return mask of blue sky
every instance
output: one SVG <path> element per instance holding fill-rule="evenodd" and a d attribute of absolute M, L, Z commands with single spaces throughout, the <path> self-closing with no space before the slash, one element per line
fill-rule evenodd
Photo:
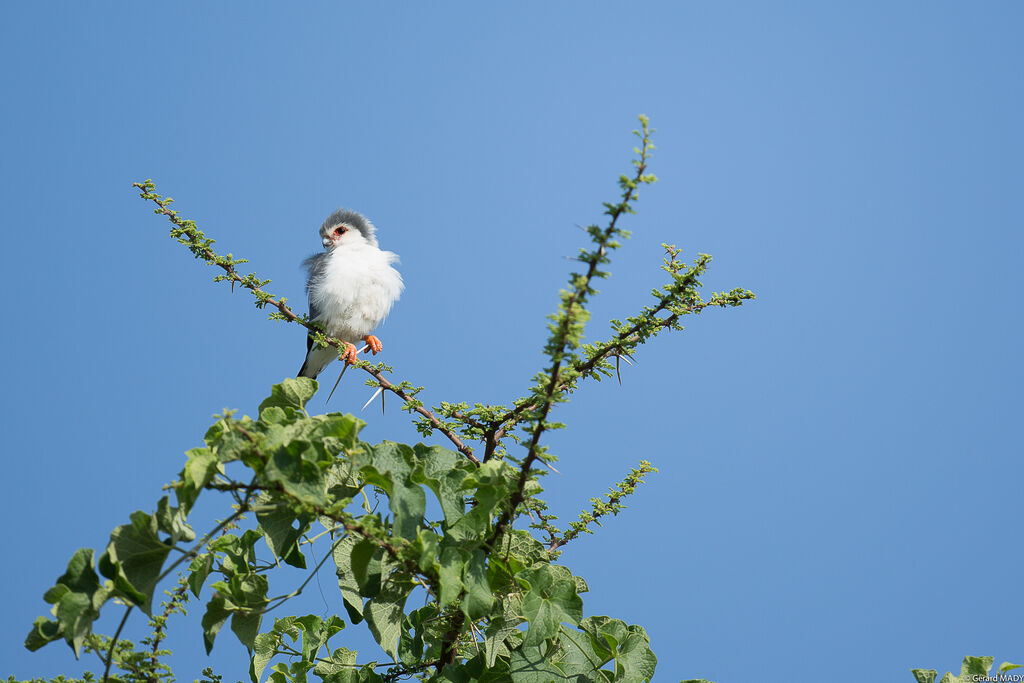
<path fill-rule="evenodd" d="M 339 204 L 365 212 L 379 227 L 382 246 L 400 254 L 408 290 L 379 334 L 398 378 L 426 386 L 426 400 L 505 402 L 525 392 L 540 362 L 545 325 L 583 235 L 573 226 L 596 221 L 630 160 L 637 113 L 648 114 L 655 129 L 657 185 L 642 192 L 628 242 L 594 306 L 589 338 L 605 336 L 607 319 L 639 310 L 660 281 L 661 242 L 715 255 L 705 289 L 752 288 L 759 300 L 740 309 L 709 312 L 644 348 L 621 382 L 587 385 L 557 415 L 570 426 L 551 441 L 562 473 L 545 480 L 549 502 L 565 522 L 643 457 L 660 467 L 622 515 L 567 548 L 562 560 L 591 583 L 584 609 L 646 626 L 660 662 L 656 680 L 813 681 L 869 676 L 910 681 L 910 667 L 957 669 L 964 653 L 1024 661 L 1020 615 L 1021 356 L 1022 160 L 1022 6 L 1017 3 L 526 3 L 510 4 L 187 3 L 171 6 L 5 3 L 0 10 L 2 187 L 6 244 L 0 255 L 5 310 L 3 422 L 7 454 L 0 673 L 28 677 L 82 672 L 62 644 L 31 654 L 20 646 L 31 621 L 48 608 L 41 597 L 79 546 L 103 548 L 109 531 L 136 509 L 149 509 L 222 407 L 253 413 L 271 385 L 298 371 L 304 348 L 300 329 L 273 323 L 172 241 L 129 184 L 150 176 L 181 210 L 297 305 L 302 299 L 301 259 L 318 249 L 318 223 Z M 247 679 L 242 647 L 225 635 L 207 662 L 197 624 L 177 624 L 172 641 L 179 680 L 193 680 L 209 662 L 229 681 Z M 394 403 L 385 417 L 368 410 L 364 439 L 418 440 Z M 347 379 L 327 409 L 357 411 L 371 392 Z M 340 610 L 329 572 L 302 609 Z M 369 647 L 362 625 L 341 634 L 355 647 Z"/>

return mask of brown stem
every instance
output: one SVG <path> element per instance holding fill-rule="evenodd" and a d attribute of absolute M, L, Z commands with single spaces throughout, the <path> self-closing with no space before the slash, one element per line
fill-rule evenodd
<path fill-rule="evenodd" d="M 464 613 L 460 610 L 454 613 L 450 627 L 443 637 L 442 643 L 441 654 L 436 666 L 438 672 L 441 672 L 446 664 L 455 664 L 458 652 L 458 641 L 461 634 L 465 619 Z"/>
<path fill-rule="evenodd" d="M 109 674 L 113 656 L 113 652 L 129 616 L 133 610 L 133 606 L 128 606 L 126 611 L 110 643 L 107 656 L 103 678 L 103 682 L 106 683 L 109 679 Z"/>

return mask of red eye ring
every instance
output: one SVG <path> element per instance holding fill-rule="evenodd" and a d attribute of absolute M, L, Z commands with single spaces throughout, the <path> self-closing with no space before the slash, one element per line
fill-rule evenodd
<path fill-rule="evenodd" d="M 345 234 L 346 230 L 346 228 L 342 226 L 338 226 L 340 227 L 335 228 L 334 233 L 335 235 L 340 237 L 341 235 Z"/>

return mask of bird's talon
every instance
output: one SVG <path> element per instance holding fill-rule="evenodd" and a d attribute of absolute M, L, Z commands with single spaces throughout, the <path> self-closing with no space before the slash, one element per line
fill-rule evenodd
<path fill-rule="evenodd" d="M 347 342 L 345 348 L 340 357 L 348 364 L 354 363 L 357 359 L 358 350 L 356 346 Z"/>
<path fill-rule="evenodd" d="M 382 350 L 382 344 L 380 340 L 373 335 L 367 335 L 361 338 L 366 342 L 370 349 L 373 355 L 375 355 Z"/>

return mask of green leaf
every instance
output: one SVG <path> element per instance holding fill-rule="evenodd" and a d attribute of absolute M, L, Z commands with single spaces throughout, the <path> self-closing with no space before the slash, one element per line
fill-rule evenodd
<path fill-rule="evenodd" d="M 188 584 L 194 596 L 198 598 L 202 587 L 211 572 L 213 565 L 213 555 L 210 553 L 202 553 L 192 560 L 189 567 L 191 573 L 188 578 Z"/>
<path fill-rule="evenodd" d="M 156 518 L 137 510 L 130 516 L 131 524 L 117 527 L 112 533 L 106 551 L 100 558 L 99 565 L 102 574 L 113 581 L 115 588 L 120 596 L 139 606 L 147 615 L 151 615 L 152 596 L 164 562 L 171 548 L 159 540 Z"/>
<path fill-rule="evenodd" d="M 257 512 L 257 520 L 268 546 L 275 556 L 288 564 L 301 569 L 306 569 L 305 558 L 298 545 L 301 538 L 310 528 L 311 519 L 305 516 L 298 516 L 288 508 L 283 506 L 279 506 L 270 511 Z"/>
<path fill-rule="evenodd" d="M 542 644 L 529 646 L 525 645 L 513 651 L 510 660 L 510 675 L 513 683 L 549 683 L 567 680 L 563 672 L 549 660 L 546 648 Z M 594 680 L 585 677 L 581 682 Z"/>
<path fill-rule="evenodd" d="M 521 598 L 515 594 L 507 595 L 503 602 L 501 616 L 492 616 L 486 630 L 484 643 L 485 651 L 485 663 L 488 668 L 493 667 L 499 655 L 507 656 L 510 649 L 505 640 L 514 633 L 520 633 L 518 627 L 524 620 L 521 615 Z"/>
<path fill-rule="evenodd" d="M 334 635 L 342 630 L 345 626 L 344 622 L 336 616 L 329 617 L 326 621 L 315 615 L 308 615 L 296 618 L 294 623 L 303 630 L 302 643 L 302 658 L 312 662 L 316 657 L 321 647 Z"/>
<path fill-rule="evenodd" d="M 428 574 L 434 574 L 439 566 L 438 552 L 439 538 L 433 531 L 427 530 L 419 530 L 416 541 L 412 544 L 411 548 L 415 555 L 416 561 L 421 570 Z"/>
<path fill-rule="evenodd" d="M 642 627 L 634 625 L 627 625 L 622 621 L 603 616 L 595 616 L 582 621 L 579 628 L 591 636 L 596 652 L 607 653 L 615 662 L 615 680 L 624 682 L 645 681 L 650 680 L 654 673 L 657 662 L 657 658 L 649 646 L 649 637 Z"/>
<path fill-rule="evenodd" d="M 231 612 L 227 609 L 225 598 L 219 594 L 215 594 L 213 598 L 207 603 L 207 608 L 202 620 L 204 644 L 208 655 L 212 650 L 215 638 L 221 628 L 231 615 Z"/>
<path fill-rule="evenodd" d="M 505 502 L 515 487 L 518 476 L 517 471 L 503 461 L 491 460 L 467 475 L 462 484 L 463 490 L 471 490 L 477 504 L 448 529 L 448 534 L 454 541 L 469 541 L 482 539 L 490 532 L 497 507 Z"/>
<path fill-rule="evenodd" d="M 363 602 L 358 584 L 352 565 L 352 553 L 356 542 L 351 536 L 347 536 L 334 546 L 333 557 L 337 570 L 338 585 L 341 592 L 346 610 L 352 623 L 357 624 L 363 620 Z"/>
<path fill-rule="evenodd" d="M 435 604 L 431 604 L 414 611 L 405 616 L 403 626 L 399 634 L 398 653 L 399 660 L 408 667 L 412 667 L 423 661 L 424 655 L 425 637 L 434 625 L 439 612 Z"/>
<path fill-rule="evenodd" d="M 301 411 L 310 398 L 315 394 L 318 388 L 318 382 L 309 378 L 299 377 L 286 379 L 281 383 L 273 386 L 271 396 L 267 398 L 260 404 L 259 409 L 261 416 L 265 409 L 274 406 L 282 408 L 287 413 L 288 409 Z"/>
<path fill-rule="evenodd" d="M 254 530 L 250 529 L 244 532 L 241 537 L 231 534 L 225 534 L 211 542 L 208 546 L 212 552 L 219 554 L 220 564 L 220 570 L 229 581 L 236 576 L 243 576 L 251 574 L 254 570 L 255 556 L 255 545 L 262 535 Z M 213 585 L 216 590 L 222 582 L 218 582 Z M 229 590 L 226 583 L 222 590 Z"/>
<path fill-rule="evenodd" d="M 616 658 L 617 667 L 621 667 L 624 674 L 623 681 L 648 681 L 652 679 L 657 665 L 657 658 L 651 649 L 649 636 L 643 628 L 637 625 L 628 625 L 629 635 L 619 644 L 619 648 Z"/>
<path fill-rule="evenodd" d="M 381 591 L 367 602 L 364 612 L 368 626 L 375 639 L 384 651 L 397 659 L 397 646 L 404 619 L 404 605 L 415 584 L 405 578 L 394 575 L 385 582 Z"/>
<path fill-rule="evenodd" d="M 92 549 L 82 548 L 75 552 L 69 561 L 66 571 L 44 595 L 44 599 L 55 607 L 51 610 L 57 621 L 52 621 L 43 617 L 38 618 L 26 638 L 25 645 L 29 650 L 35 650 L 62 636 L 79 657 L 85 636 L 90 632 L 93 621 L 98 618 L 100 608 L 111 595 L 111 589 L 101 585 L 94 567 L 94 554 Z"/>
<path fill-rule="evenodd" d="M 487 666 L 484 661 L 482 654 L 478 654 L 464 664 L 448 665 L 443 668 L 440 680 L 452 683 L 507 683 L 511 680 L 507 661 L 500 661 L 493 665 Z"/>
<path fill-rule="evenodd" d="M 332 664 L 355 663 L 354 656 L 341 658 L 333 656 L 329 662 L 323 661 L 320 650 L 330 638 L 344 628 L 344 621 L 332 615 L 326 621 L 315 615 L 308 615 L 300 617 L 290 616 L 275 620 L 273 629 L 268 633 L 255 636 L 250 665 L 250 679 L 257 683 L 266 667 L 284 643 L 284 637 L 288 636 L 293 643 L 301 637 L 301 649 L 293 655 L 295 648 L 289 646 L 285 651 L 291 658 L 290 666 L 280 662 L 272 668 L 270 680 L 305 681 L 307 672 L 315 667 L 315 672 L 322 676 L 339 673 L 340 667 Z M 339 652 L 348 653 L 343 647 Z"/>
<path fill-rule="evenodd" d="M 173 545 L 181 541 L 189 542 L 195 539 L 195 534 L 191 527 L 185 522 L 186 515 L 181 508 L 170 507 L 169 496 L 163 496 L 159 501 L 155 515 L 157 522 L 158 530 L 170 536 L 169 543 Z"/>
<path fill-rule="evenodd" d="M 260 421 L 267 424 L 282 424 L 288 422 L 290 415 L 282 408 L 278 406 L 267 406 L 260 411 Z"/>
<path fill-rule="evenodd" d="M 247 456 L 251 456 L 253 449 L 253 442 L 239 431 L 239 427 L 249 430 L 256 429 L 256 425 L 250 418 L 246 417 L 236 423 L 228 416 L 224 416 L 208 429 L 204 439 L 220 465 L 239 460 L 252 461 Z M 191 476 L 200 477 L 203 473 L 192 473 Z M 199 495 L 197 490 L 194 495 Z"/>
<path fill-rule="evenodd" d="M 187 515 L 191 510 L 198 496 L 202 490 L 222 468 L 219 460 L 212 450 L 204 447 L 192 449 L 186 452 L 188 459 L 179 477 L 179 481 L 175 487 L 175 492 L 182 515 Z"/>
<path fill-rule="evenodd" d="M 32 627 L 29 633 L 26 637 L 24 645 L 29 651 L 36 651 L 46 644 L 55 640 L 61 636 L 60 626 L 57 622 L 50 620 L 45 617 L 38 617 L 34 622 Z"/>
<path fill-rule="evenodd" d="M 100 614 L 92 608 L 89 596 L 83 593 L 67 592 L 56 605 L 55 614 L 61 631 L 67 641 L 74 651 L 76 658 L 80 655 L 84 640 L 90 631 L 92 623 Z"/>
<path fill-rule="evenodd" d="M 304 431 L 304 437 L 312 442 L 321 444 L 330 459 L 342 452 L 354 451 L 360 443 L 357 435 L 366 423 L 350 415 L 344 415 L 337 413 L 332 413 L 327 415 L 314 416 L 302 421 L 301 425 Z"/>
<path fill-rule="evenodd" d="M 369 598 L 376 596 L 381 587 L 381 577 L 382 569 L 381 560 L 383 552 L 378 546 L 368 539 L 364 539 L 353 546 L 351 553 L 351 569 L 356 580 L 360 595 Z"/>
<path fill-rule="evenodd" d="M 547 563 L 549 558 L 546 548 L 528 532 L 524 530 L 506 530 L 499 540 L 498 546 L 491 558 L 490 571 L 492 587 L 496 590 L 510 582 L 513 576 L 520 571 L 531 567 L 539 563 Z M 578 583 L 584 580 L 579 577 L 574 577 Z M 495 558 L 499 558 L 505 562 L 495 562 Z"/>
<path fill-rule="evenodd" d="M 442 549 L 440 557 L 440 565 L 439 576 L 440 586 L 439 605 L 445 606 L 455 602 L 462 593 L 464 586 L 462 579 L 466 565 L 469 561 L 471 555 L 465 550 L 455 546 L 449 546 Z"/>
<path fill-rule="evenodd" d="M 961 677 L 974 676 L 987 676 L 994 662 L 994 657 L 984 657 L 966 656 L 962 662 Z"/>
<path fill-rule="evenodd" d="M 265 481 L 280 484 L 288 494 L 301 502 L 309 505 L 322 506 L 326 504 L 326 479 L 325 470 L 328 463 L 319 463 L 319 451 L 311 442 L 300 439 L 289 440 L 286 434 L 273 436 L 282 442 L 267 459 L 261 476 Z"/>
<path fill-rule="evenodd" d="M 279 633 L 264 633 L 256 636 L 254 640 L 253 649 L 250 664 L 250 676 L 252 683 L 259 683 L 261 676 L 267 665 L 276 653 L 277 647 L 281 640 Z"/>
<path fill-rule="evenodd" d="M 335 504 L 355 497 L 360 491 L 362 485 L 353 474 L 355 468 L 350 460 L 335 459 L 326 472 L 326 483 L 329 497 Z M 337 523 L 325 518 L 323 522 L 326 527 L 331 527 Z"/>
<path fill-rule="evenodd" d="M 394 534 L 413 541 L 422 523 L 426 502 L 424 491 L 420 486 L 409 481 L 415 466 L 415 458 L 413 449 L 406 445 L 387 441 L 368 448 L 364 456 L 356 459 L 360 466 L 360 472 L 364 480 L 384 490 L 388 495 L 390 508 L 392 513 Z"/>
<path fill-rule="evenodd" d="M 233 575 L 226 581 L 218 581 L 212 584 L 213 588 L 219 592 L 227 601 L 226 608 L 232 611 L 240 610 L 245 611 L 262 609 L 268 601 L 266 595 L 268 588 L 268 582 L 265 574 L 246 573 Z"/>
<path fill-rule="evenodd" d="M 515 579 L 527 589 L 523 597 L 523 613 L 529 622 L 529 627 L 523 647 L 539 646 L 544 640 L 556 636 L 561 623 L 579 624 L 582 617 L 582 601 L 576 592 L 576 586 L 570 572 L 563 567 L 551 565 L 542 565 L 536 568 L 524 570 L 516 574 Z"/>
<path fill-rule="evenodd" d="M 454 525 L 465 514 L 465 498 L 462 490 L 462 484 L 468 473 L 464 456 L 454 451 L 437 446 L 427 446 L 418 443 L 414 449 L 419 466 L 412 480 L 419 484 L 425 484 L 437 497 L 443 512 L 446 526 Z"/>
<path fill-rule="evenodd" d="M 93 598 L 93 606 L 98 609 L 107 596 L 107 592 L 103 590 L 99 582 L 99 578 L 94 567 L 94 551 L 89 548 L 81 548 L 75 552 L 69 561 L 66 572 L 58 579 L 54 588 L 65 587 L 71 591 L 85 594 Z M 43 597 L 53 604 L 56 601 Z M 102 596 L 102 600 L 96 600 Z M 50 595 L 49 590 L 46 595 Z"/>
<path fill-rule="evenodd" d="M 483 550 L 477 548 L 465 569 L 463 581 L 466 591 L 466 595 L 461 604 L 462 611 L 473 621 L 489 614 L 494 601 L 487 578 L 486 561 L 486 556 Z"/>
<path fill-rule="evenodd" d="M 356 664 L 357 652 L 343 647 L 338 647 L 332 650 L 329 661 L 318 661 L 313 673 L 328 680 L 332 683 L 357 683 L 359 679 L 359 672 Z"/>
<path fill-rule="evenodd" d="M 252 611 L 243 611 L 239 610 L 233 612 L 231 623 L 231 628 L 243 645 L 252 653 L 254 648 L 255 640 L 259 632 L 262 619 L 262 612 L 258 610 Z"/>

